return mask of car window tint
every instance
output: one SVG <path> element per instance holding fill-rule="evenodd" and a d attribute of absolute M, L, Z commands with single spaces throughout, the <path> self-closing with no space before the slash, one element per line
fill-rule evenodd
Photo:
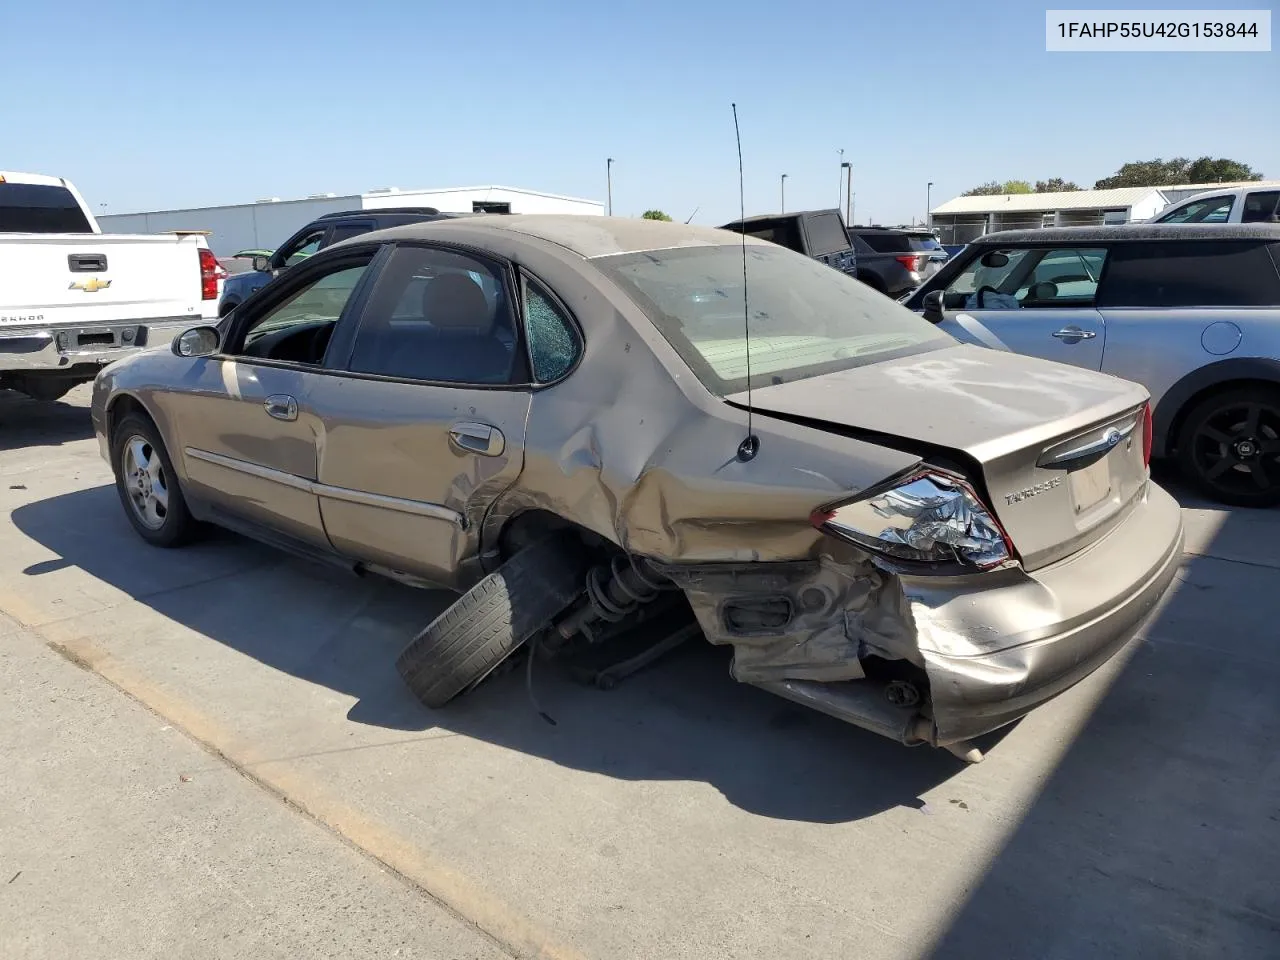
<path fill-rule="evenodd" d="M 273 342 L 284 337 L 286 331 L 308 328 L 320 329 L 330 327 L 338 320 L 367 267 L 364 263 L 357 265 L 348 265 L 327 274 L 310 283 L 278 305 L 252 320 L 244 336 L 243 349 L 252 355 L 265 356 L 270 355 L 266 347 L 254 345 L 269 338 Z"/>
<path fill-rule="evenodd" d="M 1021 307 L 1083 306 L 1091 303 L 1096 293 L 1107 251 L 1102 248 L 1070 248 L 1046 251 L 1027 277 L 1017 279 L 1018 288 L 1013 292 Z"/>
<path fill-rule="evenodd" d="M 1251 192 L 1245 196 L 1242 211 L 1241 220 L 1246 223 L 1267 222 L 1273 223 L 1280 222 L 1280 191 Z"/>
<path fill-rule="evenodd" d="M 483 384 L 510 383 L 516 371 L 517 344 L 511 310 L 499 269 L 473 256 L 437 249 L 405 246 L 395 249 L 380 275 L 357 332 L 349 367 L 350 371 L 426 381 Z"/>
<path fill-rule="evenodd" d="M 982 287 L 989 286 L 997 289 L 1017 268 L 1029 251 L 1006 248 L 986 251 L 970 263 L 953 279 L 944 292 L 948 305 L 952 305 L 950 295 L 967 295 L 975 292 Z M 1007 264 L 1000 266 L 987 265 L 983 261 L 992 253 L 1002 254 L 1009 259 Z"/>
<path fill-rule="evenodd" d="M 368 232 L 372 229 L 372 225 L 368 223 L 354 223 L 352 224 L 343 224 L 335 225 L 329 239 L 328 245 L 332 245 L 342 241 Z"/>
<path fill-rule="evenodd" d="M 284 266 L 293 266 L 315 253 L 319 248 L 324 235 L 324 230 L 320 229 L 311 232 L 299 239 L 298 243 L 290 248 L 286 253 L 284 261 Z"/>
<path fill-rule="evenodd" d="M 914 249 L 910 239 L 907 235 L 898 233 L 886 233 L 867 231 L 857 235 L 876 252 L 889 253 L 909 253 Z"/>
<path fill-rule="evenodd" d="M 1110 307 L 1273 306 L 1280 304 L 1280 277 L 1264 243 L 1256 241 L 1207 241 L 1126 243 L 1117 245 L 1113 251 L 1105 283 L 1098 296 L 1098 305 Z"/>
<path fill-rule="evenodd" d="M 527 342 L 535 381 L 542 383 L 552 382 L 565 374 L 576 360 L 579 350 L 578 339 L 572 324 L 548 294 L 532 281 L 526 281 L 524 293 L 524 310 Z"/>
<path fill-rule="evenodd" d="M 1194 201 L 1181 208 L 1156 218 L 1155 222 L 1170 223 L 1218 223 L 1227 222 L 1234 204 L 1234 196 L 1226 195 Z"/>

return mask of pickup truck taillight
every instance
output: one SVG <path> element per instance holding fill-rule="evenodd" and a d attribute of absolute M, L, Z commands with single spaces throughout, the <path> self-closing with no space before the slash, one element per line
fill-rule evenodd
<path fill-rule="evenodd" d="M 923 257 L 919 255 L 901 255 L 894 258 L 910 271 L 914 272 L 918 271 L 921 261 Z"/>
<path fill-rule="evenodd" d="M 225 276 L 225 272 L 218 262 L 210 249 L 201 247 L 198 251 L 201 274 L 201 300 L 216 300 L 218 296 L 218 282 L 221 274 Z"/>

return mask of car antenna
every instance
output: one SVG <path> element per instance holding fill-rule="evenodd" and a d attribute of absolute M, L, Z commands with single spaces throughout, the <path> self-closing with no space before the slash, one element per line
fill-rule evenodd
<path fill-rule="evenodd" d="M 753 431 L 753 409 L 751 381 L 749 311 L 747 288 L 747 259 L 746 226 L 744 221 L 740 228 L 742 249 L 744 316 L 744 346 L 746 363 L 747 397 L 747 436 L 741 441 L 736 454 L 738 460 L 745 463 L 754 459 L 759 449 L 759 440 Z M 739 170 L 740 218 L 745 221 L 745 199 L 743 165 L 740 133 L 736 103 L 732 103 Z"/>
<path fill-rule="evenodd" d="M 688 225 L 696 214 L 700 208 L 700 206 L 694 208 L 694 210 L 686 220 L 684 223 Z"/>

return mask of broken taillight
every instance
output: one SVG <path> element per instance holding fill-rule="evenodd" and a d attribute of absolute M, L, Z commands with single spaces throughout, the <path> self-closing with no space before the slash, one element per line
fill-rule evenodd
<path fill-rule="evenodd" d="M 950 574 L 988 570 L 1012 560 L 1014 550 L 1005 532 L 971 486 L 957 475 L 928 467 L 853 500 L 815 511 L 809 519 L 817 529 L 865 548 L 883 564 L 902 572 Z"/>

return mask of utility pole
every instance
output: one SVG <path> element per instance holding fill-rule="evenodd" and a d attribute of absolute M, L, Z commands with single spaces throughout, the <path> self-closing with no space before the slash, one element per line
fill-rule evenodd
<path fill-rule="evenodd" d="M 611 177 L 611 166 L 614 161 L 613 158 L 607 158 L 607 215 L 612 216 L 612 200 Z"/>
<path fill-rule="evenodd" d="M 845 215 L 846 225 L 851 224 L 852 188 L 852 162 L 842 162 L 842 167 L 846 174 L 846 204 Z"/>
<path fill-rule="evenodd" d="M 785 214 L 785 181 L 789 174 L 783 173 L 780 178 L 780 212 Z"/>
<path fill-rule="evenodd" d="M 931 200 L 931 189 L 933 185 L 933 182 L 928 182 L 927 187 L 926 220 L 926 225 L 930 230 L 932 227 Z"/>

